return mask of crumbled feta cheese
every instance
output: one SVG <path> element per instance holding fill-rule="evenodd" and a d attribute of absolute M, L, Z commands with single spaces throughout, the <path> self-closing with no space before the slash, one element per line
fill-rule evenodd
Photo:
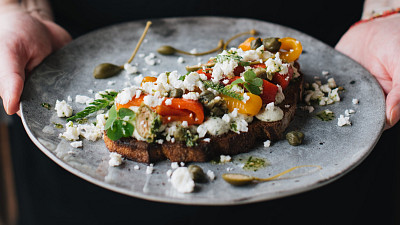
<path fill-rule="evenodd" d="M 76 95 L 75 98 L 75 102 L 88 105 L 90 103 L 94 101 L 94 99 L 87 96 L 81 95 Z"/>
<path fill-rule="evenodd" d="M 68 117 L 72 116 L 73 109 L 72 108 L 69 104 L 67 104 L 65 100 L 59 101 L 60 100 L 56 100 L 55 110 L 57 111 L 57 116 L 60 117 Z"/>
<path fill-rule="evenodd" d="M 112 86 L 110 85 L 115 85 L 116 81 L 109 81 L 108 80 L 107 85 Z"/>
<path fill-rule="evenodd" d="M 272 102 L 268 104 L 267 105 L 264 110 L 263 110 L 259 113 L 256 116 L 257 119 L 267 122 L 278 121 L 282 119 L 284 115 L 283 111 L 279 107 L 274 105 L 274 102 Z"/>
<path fill-rule="evenodd" d="M 143 103 L 150 107 L 155 107 L 161 105 L 164 99 L 165 98 L 160 98 L 156 96 L 150 95 L 146 95 L 143 99 Z"/>
<path fill-rule="evenodd" d="M 77 141 L 79 138 L 80 133 L 80 129 L 77 128 L 79 127 L 75 125 L 74 126 L 72 120 L 65 125 L 66 129 L 66 131 L 64 133 L 60 134 L 60 136 L 68 140 L 73 141 Z"/>
<path fill-rule="evenodd" d="M 71 96 L 68 96 L 67 99 L 68 102 L 72 102 L 72 100 Z"/>
<path fill-rule="evenodd" d="M 227 155 L 220 155 L 220 162 L 222 163 L 226 163 L 231 161 L 231 156 Z"/>
<path fill-rule="evenodd" d="M 263 146 L 267 148 L 270 147 L 271 143 L 271 141 L 270 140 L 266 140 L 263 144 L 265 145 Z"/>
<path fill-rule="evenodd" d="M 241 100 L 245 103 L 250 99 L 250 95 L 249 97 L 246 92 L 245 94 L 244 92 L 243 96 L 243 100 Z"/>
<path fill-rule="evenodd" d="M 125 63 L 124 66 L 124 70 L 125 70 L 127 74 L 136 74 L 138 71 L 137 67 L 135 66 L 130 65 L 129 63 Z"/>
<path fill-rule="evenodd" d="M 183 63 L 185 62 L 184 58 L 182 57 L 178 57 L 177 62 L 182 64 Z"/>
<path fill-rule="evenodd" d="M 165 105 L 172 105 L 172 99 L 166 99 L 165 101 Z"/>
<path fill-rule="evenodd" d="M 203 141 L 206 142 L 210 142 L 212 140 L 209 138 L 204 138 Z"/>
<path fill-rule="evenodd" d="M 197 131 L 199 135 L 200 138 L 204 137 L 208 132 L 211 135 L 215 135 L 215 136 L 226 133 L 227 132 L 230 130 L 230 124 L 225 122 L 221 118 L 217 117 L 212 117 L 205 121 L 204 123 L 197 127 Z"/>
<path fill-rule="evenodd" d="M 220 80 L 224 78 L 224 76 L 231 77 L 235 76 L 234 75 L 234 70 L 238 65 L 238 63 L 233 59 L 229 59 L 231 60 L 226 60 L 221 63 L 222 62 L 217 62 L 214 67 L 212 73 L 212 81 L 215 83 L 219 82 Z"/>
<path fill-rule="evenodd" d="M 324 71 L 324 70 L 320 73 L 325 76 L 329 75 L 329 71 Z"/>
<path fill-rule="evenodd" d="M 139 170 L 140 169 L 139 165 L 135 165 L 134 168 L 134 170 Z"/>
<path fill-rule="evenodd" d="M 154 53 L 150 53 L 148 56 L 144 57 L 145 63 L 148 65 L 155 65 L 156 63 L 156 59 L 155 61 L 156 55 Z"/>
<path fill-rule="evenodd" d="M 187 167 L 179 167 L 172 173 L 171 178 L 171 183 L 174 188 L 179 192 L 184 193 L 188 193 L 193 192 L 195 185 L 194 181 L 193 180 Z"/>
<path fill-rule="evenodd" d="M 208 170 L 206 174 L 207 174 L 208 177 L 212 182 L 215 178 L 215 173 L 213 172 L 214 171 Z"/>
<path fill-rule="evenodd" d="M 153 173 L 154 167 L 153 166 L 155 165 L 151 164 L 150 165 L 146 167 L 146 174 L 152 174 Z"/>
<path fill-rule="evenodd" d="M 353 100 L 352 98 L 352 104 L 357 105 L 355 104 L 359 104 L 359 100 L 354 98 Z"/>
<path fill-rule="evenodd" d="M 188 93 L 183 95 L 182 98 L 192 100 L 198 100 L 198 99 L 200 95 L 198 92 L 188 92 Z"/>
<path fill-rule="evenodd" d="M 71 142 L 70 145 L 75 148 L 83 147 L 82 146 L 82 141 L 73 141 L 75 142 Z"/>
<path fill-rule="evenodd" d="M 171 165 L 172 170 L 173 169 L 177 169 L 179 167 L 178 162 L 172 162 Z"/>
<path fill-rule="evenodd" d="M 110 166 L 114 167 L 119 166 L 122 164 L 122 155 L 119 154 L 115 152 L 111 152 L 109 156 L 110 158 L 109 163 L 108 161 L 109 166 Z"/>
<path fill-rule="evenodd" d="M 168 169 L 166 173 L 167 177 L 171 177 L 171 176 L 173 172 L 170 168 L 169 171 Z"/>
<path fill-rule="evenodd" d="M 342 115 L 340 115 L 338 119 L 338 126 L 343 127 L 341 126 L 351 125 L 350 118 L 348 117 L 346 117 Z"/>

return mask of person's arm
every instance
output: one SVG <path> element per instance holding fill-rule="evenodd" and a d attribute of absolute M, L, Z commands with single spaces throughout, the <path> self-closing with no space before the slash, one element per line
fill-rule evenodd
<path fill-rule="evenodd" d="M 0 97 L 2 98 L 4 107 L 7 113 L 11 115 L 19 111 L 19 103 L 22 92 L 26 74 L 39 64 L 50 53 L 68 43 L 71 39 L 70 35 L 62 28 L 52 21 L 52 15 L 50 7 L 46 0 L 25 0 L 21 1 L 15 0 L 0 0 L 0 90 Z"/>
<path fill-rule="evenodd" d="M 365 22 L 359 23 L 349 29 L 342 37 L 336 46 L 336 49 L 347 55 L 357 61 L 367 69 L 375 76 L 386 94 L 386 128 L 390 128 L 398 122 L 400 117 L 400 27 L 400 13 L 396 13 L 389 16 L 381 17 Z M 379 10 L 392 8 L 394 9 L 400 7 L 400 1 L 374 0 L 366 0 L 364 7 L 364 11 L 363 15 L 375 15 Z"/>

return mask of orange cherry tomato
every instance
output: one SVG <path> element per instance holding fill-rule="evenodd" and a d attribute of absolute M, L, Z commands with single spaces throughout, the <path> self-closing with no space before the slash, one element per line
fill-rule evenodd
<path fill-rule="evenodd" d="M 222 95 L 223 98 L 226 102 L 229 112 L 231 112 L 236 108 L 237 108 L 239 113 L 246 114 L 250 116 L 255 116 L 260 110 L 262 106 L 262 100 L 260 96 L 247 92 L 246 94 L 250 97 L 246 102 L 228 96 Z"/>
<path fill-rule="evenodd" d="M 293 38 L 289 37 L 279 39 L 280 43 L 281 41 L 281 46 L 279 51 L 280 53 L 280 58 L 287 62 L 292 62 L 296 60 L 300 57 L 300 55 L 302 52 L 302 46 L 300 42 Z"/>
<path fill-rule="evenodd" d="M 144 77 L 141 83 L 141 87 L 144 83 L 149 82 L 156 82 L 157 81 L 157 77 L 153 77 L 147 76 L 149 77 Z"/>
<path fill-rule="evenodd" d="M 252 50 L 251 49 L 251 42 L 257 38 L 253 37 L 250 37 L 247 39 L 237 47 L 240 48 L 244 51 Z"/>

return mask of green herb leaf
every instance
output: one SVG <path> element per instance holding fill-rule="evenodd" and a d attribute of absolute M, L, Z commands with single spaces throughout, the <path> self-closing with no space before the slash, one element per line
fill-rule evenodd
<path fill-rule="evenodd" d="M 247 70 L 243 75 L 246 82 L 249 82 L 253 80 L 253 79 L 257 77 L 256 73 L 252 70 Z"/>
<path fill-rule="evenodd" d="M 219 92 L 220 93 L 225 95 L 239 100 L 243 100 L 243 96 L 242 95 L 235 92 L 231 91 L 226 87 L 218 83 L 215 83 L 211 81 L 207 80 L 205 81 L 203 81 L 203 83 L 206 88 L 210 88 L 215 90 Z"/>
<path fill-rule="evenodd" d="M 107 136 L 112 140 L 117 140 L 121 138 L 122 137 L 131 137 L 134 131 L 134 127 L 133 124 L 129 122 L 135 119 L 136 115 L 132 110 L 126 108 L 122 108 L 117 111 L 115 107 L 115 105 L 113 105 L 109 111 L 109 116 L 107 120 L 104 128 L 107 132 Z"/>
<path fill-rule="evenodd" d="M 117 112 L 115 106 L 114 107 L 113 105 L 109 111 L 108 119 L 107 119 L 104 129 L 107 130 L 111 127 L 112 127 L 112 126 L 114 122 L 117 118 Z"/>
<path fill-rule="evenodd" d="M 136 114 L 131 110 L 127 108 L 123 108 L 119 109 L 118 113 L 118 117 L 122 119 L 126 118 L 124 117 L 129 117 L 129 120 L 133 120 L 135 118 Z"/>
<path fill-rule="evenodd" d="M 240 79 L 237 79 L 230 84 L 232 85 L 245 83 L 244 82 L 243 80 L 239 78 Z"/>
<path fill-rule="evenodd" d="M 251 93 L 256 95 L 260 95 L 261 93 L 261 92 L 260 88 L 252 84 L 248 83 L 244 83 L 244 87 Z"/>
<path fill-rule="evenodd" d="M 114 124 L 108 129 L 107 130 L 107 134 L 108 138 L 109 138 L 114 141 L 120 139 L 122 137 L 123 137 L 122 125 L 122 121 L 118 120 L 116 120 L 112 123 Z"/>
<path fill-rule="evenodd" d="M 333 112 L 329 110 L 324 110 L 316 114 L 316 117 L 323 121 L 330 121 L 336 118 L 335 117 L 335 116 Z"/>
<path fill-rule="evenodd" d="M 84 109 L 84 110 L 77 113 L 73 116 L 68 118 L 67 121 L 74 121 L 78 119 L 84 118 L 88 116 L 93 113 L 103 109 L 107 109 L 111 107 L 113 105 L 115 97 L 116 97 L 118 93 L 116 92 L 107 92 L 104 94 L 99 94 L 104 98 L 102 99 L 97 99 L 92 102 L 89 106 Z"/>

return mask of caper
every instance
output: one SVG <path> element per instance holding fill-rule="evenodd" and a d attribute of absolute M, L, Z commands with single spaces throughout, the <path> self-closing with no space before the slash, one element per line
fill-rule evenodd
<path fill-rule="evenodd" d="M 95 67 L 94 71 L 93 72 L 93 76 L 97 79 L 103 79 L 111 77 L 117 74 L 122 71 L 123 68 L 120 66 L 109 63 L 102 63 Z"/>
<path fill-rule="evenodd" d="M 171 46 L 164 45 L 164 46 L 159 47 L 157 50 L 158 53 L 165 55 L 171 55 L 177 52 L 176 49 Z"/>
<path fill-rule="evenodd" d="M 175 88 L 177 89 L 172 89 L 169 93 L 169 97 L 174 98 L 181 98 L 183 95 L 183 90 L 179 88 Z"/>
<path fill-rule="evenodd" d="M 253 70 L 255 72 L 256 76 L 262 79 L 266 80 L 269 79 L 267 80 L 272 80 L 272 75 L 273 77 L 272 73 L 267 73 L 266 69 L 264 68 L 258 67 Z"/>
<path fill-rule="evenodd" d="M 192 178 L 195 182 L 204 182 L 206 180 L 206 176 L 204 172 L 201 167 L 200 167 L 196 165 L 189 165 L 188 168 L 188 170 Z"/>
<path fill-rule="evenodd" d="M 214 93 L 208 90 L 204 91 L 200 94 L 198 99 L 201 103 L 206 104 L 214 99 L 215 97 Z"/>
<path fill-rule="evenodd" d="M 302 144 L 302 143 L 304 139 L 304 134 L 300 131 L 291 131 L 286 134 L 286 138 L 289 144 L 295 146 Z"/>
<path fill-rule="evenodd" d="M 256 49 L 262 45 L 263 44 L 261 40 L 261 38 L 257 38 L 257 39 L 252 40 L 250 44 L 251 49 L 255 50 Z"/>
<path fill-rule="evenodd" d="M 176 141 L 184 141 L 186 140 L 185 135 L 187 131 L 186 129 L 180 126 L 177 126 L 177 127 L 173 134 Z"/>
<path fill-rule="evenodd" d="M 281 46 L 281 41 L 280 43 L 279 38 L 275 38 L 269 37 L 271 38 L 264 38 L 262 42 L 264 46 L 265 50 L 275 53 L 276 52 L 278 52 Z"/>

